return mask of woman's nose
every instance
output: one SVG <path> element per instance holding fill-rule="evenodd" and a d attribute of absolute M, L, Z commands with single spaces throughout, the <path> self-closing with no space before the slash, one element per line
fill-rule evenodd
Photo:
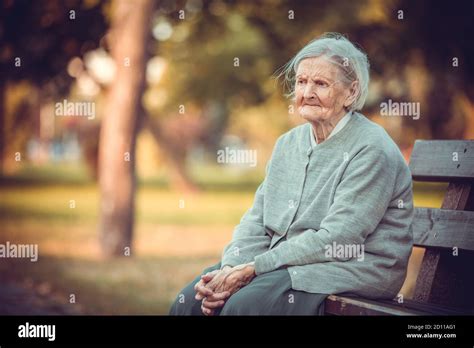
<path fill-rule="evenodd" d="M 303 95 L 305 99 L 310 99 L 315 97 L 315 89 L 313 84 L 309 83 L 307 83 L 305 87 Z"/>

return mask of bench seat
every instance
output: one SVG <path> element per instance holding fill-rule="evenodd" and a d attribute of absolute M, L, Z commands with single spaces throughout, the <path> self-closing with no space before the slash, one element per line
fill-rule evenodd
<path fill-rule="evenodd" d="M 356 297 L 347 297 L 335 295 L 330 295 L 325 303 L 325 309 L 326 315 L 342 315 L 365 316 L 382 315 L 427 316 L 437 315 L 442 316 L 473 315 L 462 311 L 439 305 L 429 304 L 406 299 L 401 303 L 395 300 L 373 300 Z"/>

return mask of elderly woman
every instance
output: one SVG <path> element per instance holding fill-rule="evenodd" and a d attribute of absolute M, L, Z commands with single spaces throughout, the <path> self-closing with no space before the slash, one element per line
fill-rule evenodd
<path fill-rule="evenodd" d="M 366 55 L 343 36 L 336 34 L 327 34 L 309 43 L 286 65 L 281 73 L 294 88 L 291 94 L 300 115 L 309 122 L 292 129 L 278 139 L 267 167 L 265 179 L 256 191 L 254 202 L 235 229 L 232 240 L 224 250 L 220 263 L 207 269 L 179 294 L 170 311 L 174 315 L 322 315 L 324 299 L 330 294 L 357 295 L 368 298 L 394 298 L 404 282 L 408 260 L 412 246 L 413 199 L 411 174 L 398 147 L 383 128 L 356 111 L 363 107 L 368 92 L 369 64 Z"/>

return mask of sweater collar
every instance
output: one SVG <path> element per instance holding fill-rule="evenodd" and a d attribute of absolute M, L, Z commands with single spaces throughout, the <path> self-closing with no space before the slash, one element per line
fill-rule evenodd
<path fill-rule="evenodd" d="M 326 140 L 330 139 L 330 138 L 341 130 L 348 122 L 349 121 L 353 111 L 349 111 L 341 118 L 332 131 Z M 311 146 L 313 149 L 318 145 L 316 141 L 312 125 L 310 128 L 309 126 L 310 134 Z"/>
<path fill-rule="evenodd" d="M 314 147 L 312 145 L 311 137 L 314 141 L 312 126 L 309 122 L 304 125 L 307 129 L 303 130 L 302 135 L 300 138 L 298 147 L 301 152 L 304 153 L 304 156 L 309 158 L 313 151 L 321 150 L 334 143 L 339 143 L 341 140 L 341 134 L 343 139 L 345 135 L 341 133 L 346 133 L 350 124 L 355 124 L 356 120 L 363 116 L 356 112 L 352 112 L 350 117 L 347 118 L 347 122 L 338 131 L 336 137 L 334 133 L 323 142 Z"/>

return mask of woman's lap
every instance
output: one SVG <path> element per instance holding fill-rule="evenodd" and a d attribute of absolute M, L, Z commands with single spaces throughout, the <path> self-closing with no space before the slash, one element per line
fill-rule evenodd
<path fill-rule="evenodd" d="M 242 288 L 230 297 L 222 309 L 216 312 L 217 315 L 322 315 L 324 307 L 324 301 L 327 296 L 326 294 L 316 294 L 293 290 L 291 287 L 291 279 L 287 269 L 282 269 L 260 275 L 254 278 L 252 282 Z M 203 315 L 201 311 L 201 301 L 194 300 L 195 293 L 194 286 L 200 279 L 199 275 L 179 293 L 169 313 L 172 315 Z M 203 270 L 203 274 L 216 269 L 220 269 L 220 263 Z"/>

